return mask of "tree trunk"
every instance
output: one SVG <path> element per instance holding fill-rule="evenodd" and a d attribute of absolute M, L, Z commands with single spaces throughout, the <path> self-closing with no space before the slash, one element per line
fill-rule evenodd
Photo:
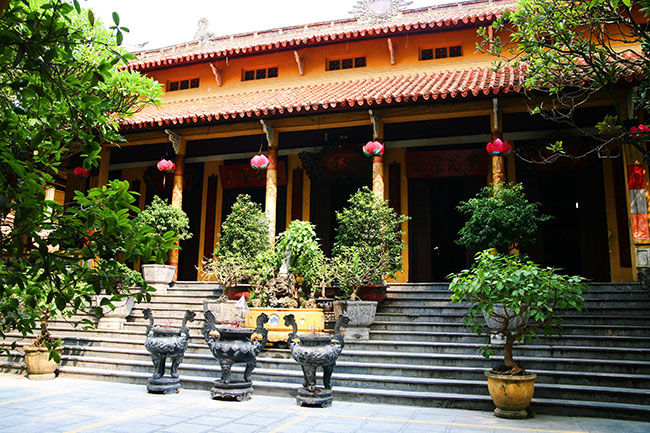
<path fill-rule="evenodd" d="M 510 335 L 506 336 L 506 341 L 504 347 L 504 365 L 510 370 L 516 371 L 520 370 L 520 368 L 513 358 L 513 351 L 514 339 Z"/>

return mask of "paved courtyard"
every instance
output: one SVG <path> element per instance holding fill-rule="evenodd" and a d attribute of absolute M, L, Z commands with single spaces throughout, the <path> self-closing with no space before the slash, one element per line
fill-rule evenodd
<path fill-rule="evenodd" d="M 488 412 L 345 402 L 335 401 L 332 407 L 324 409 L 298 407 L 293 399 L 254 395 L 252 400 L 242 403 L 211 400 L 207 391 L 183 390 L 177 395 L 153 395 L 146 392 L 145 386 L 117 383 L 60 378 L 50 381 L 31 381 L 13 374 L 0 374 L 0 432 L 23 433 L 39 432 L 56 433 L 98 432 L 143 433 L 201 433 L 205 432 L 246 433 L 258 432 L 279 433 L 295 433 L 302 432 L 327 433 L 381 432 L 394 433 L 417 432 L 473 433 L 483 432 L 498 433 L 645 433 L 650 432 L 650 424 L 645 423 L 589 418 L 558 417 L 539 415 L 533 419 L 516 421 L 498 419 Z"/>

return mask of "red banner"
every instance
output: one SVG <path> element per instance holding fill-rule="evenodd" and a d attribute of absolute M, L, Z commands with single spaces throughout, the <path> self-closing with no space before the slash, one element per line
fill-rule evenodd
<path fill-rule="evenodd" d="M 489 161 L 487 152 L 483 149 L 467 149 L 463 150 L 419 151 L 406 153 L 406 169 L 408 178 L 452 177 L 461 176 L 486 176 L 488 172 Z"/>
<path fill-rule="evenodd" d="M 237 188 L 264 187 L 266 184 L 266 170 L 255 170 L 248 164 L 235 164 L 231 165 L 223 165 L 219 167 L 223 188 Z M 287 185 L 286 167 L 284 161 L 280 161 L 278 164 L 277 177 L 278 185 Z"/>

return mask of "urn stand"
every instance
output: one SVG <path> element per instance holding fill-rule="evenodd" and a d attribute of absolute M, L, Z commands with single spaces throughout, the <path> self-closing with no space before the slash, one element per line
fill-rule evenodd
<path fill-rule="evenodd" d="M 344 346 L 343 337 L 339 329 L 350 321 L 346 315 L 340 315 L 336 323 L 334 336 L 325 333 L 297 334 L 297 325 L 293 315 L 285 315 L 284 319 L 287 326 L 292 326 L 293 330 L 289 335 L 288 342 L 291 350 L 292 356 L 302 367 L 304 378 L 303 386 L 299 388 L 296 398 L 297 403 L 302 406 L 327 407 L 331 405 L 333 400 L 332 394 L 331 377 L 337 360 Z M 316 371 L 319 366 L 323 369 L 323 387 L 316 386 Z"/>
<path fill-rule="evenodd" d="M 256 357 L 265 346 L 267 341 L 268 331 L 263 326 L 268 321 L 268 317 L 262 313 L 257 319 L 257 329 L 229 327 L 224 326 L 216 327 L 214 315 L 210 311 L 206 311 L 203 332 L 204 337 L 214 357 L 219 361 L 221 368 L 221 378 L 216 380 L 210 391 L 212 399 L 219 399 L 245 401 L 251 398 L 253 391 L 251 374 L 256 365 Z M 231 381 L 231 370 L 234 363 L 246 363 L 243 381 Z"/>
<path fill-rule="evenodd" d="M 146 349 L 151 353 L 154 369 L 153 375 L 148 381 L 147 388 L 148 392 L 161 394 L 178 393 L 181 387 L 178 372 L 178 368 L 183 359 L 186 348 L 187 349 L 190 336 L 189 329 L 186 324 L 194 320 L 195 313 L 190 310 L 186 311 L 181 328 L 170 328 L 154 326 L 154 320 L 152 310 L 148 308 L 143 312 L 145 318 L 150 319 L 146 329 L 146 339 L 144 344 Z M 167 358 L 171 358 L 170 377 L 164 377 L 166 360 Z"/>

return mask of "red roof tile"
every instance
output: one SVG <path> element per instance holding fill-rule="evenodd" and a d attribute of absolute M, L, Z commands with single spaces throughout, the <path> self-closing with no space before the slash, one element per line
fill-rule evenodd
<path fill-rule="evenodd" d="M 264 117 L 271 115 L 340 109 L 359 106 L 370 106 L 384 104 L 416 102 L 420 100 L 441 99 L 506 93 L 510 91 L 520 91 L 525 76 L 520 68 L 504 68 L 496 72 L 488 68 L 464 70 L 359 79 L 347 81 L 325 83 L 285 88 L 267 89 L 251 92 L 218 95 L 167 103 L 159 107 L 147 107 L 132 118 L 122 121 L 121 126 L 126 129 L 147 128 L 169 125 L 184 124 L 242 118 Z"/>
<path fill-rule="evenodd" d="M 192 63 L 202 61 L 212 61 L 222 58 L 285 49 L 298 49 L 305 46 L 347 40 L 360 39 L 384 34 L 388 36 L 421 31 L 428 29 L 459 27 L 477 23 L 487 23 L 493 21 L 507 9 L 515 9 L 518 0 L 480 0 L 406 11 L 387 22 L 379 24 L 362 23 L 355 19 L 350 19 L 237 35 L 214 38 L 206 45 L 201 45 L 196 41 L 164 48 L 136 53 L 137 59 L 131 62 L 128 68 L 142 71 L 186 63 Z"/>

